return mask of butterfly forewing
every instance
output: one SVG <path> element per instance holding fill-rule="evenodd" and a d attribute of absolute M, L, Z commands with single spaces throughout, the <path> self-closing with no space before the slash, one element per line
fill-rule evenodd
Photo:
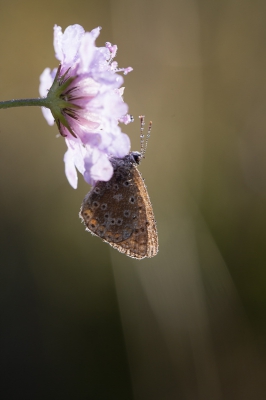
<path fill-rule="evenodd" d="M 129 155 L 122 159 L 113 159 L 114 174 L 110 181 L 106 182 L 99 181 L 86 196 L 81 207 L 80 215 L 90 232 L 100 237 L 121 252 L 126 254 L 131 257 L 140 259 L 146 257 L 151 257 L 157 254 L 158 250 L 158 244 L 157 231 L 152 208 L 145 184 L 136 166 L 136 163 L 132 162 L 132 157 Z"/>

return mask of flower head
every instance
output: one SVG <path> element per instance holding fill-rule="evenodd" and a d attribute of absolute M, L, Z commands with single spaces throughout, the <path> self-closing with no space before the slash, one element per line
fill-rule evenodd
<path fill-rule="evenodd" d="M 54 26 L 54 40 L 55 56 L 60 62 L 59 68 L 52 70 L 46 67 L 40 78 L 40 94 L 47 97 L 49 108 L 42 108 L 45 119 L 51 125 L 56 121 L 60 134 L 64 137 L 68 148 L 64 158 L 66 175 L 71 185 L 76 189 L 78 180 L 77 169 L 89 184 L 94 184 L 97 180 L 108 181 L 113 173 L 113 167 L 109 160 L 109 156 L 124 157 L 130 150 L 130 141 L 127 135 L 122 133 L 118 123 L 122 122 L 126 124 L 130 122 L 132 118 L 127 114 L 128 106 L 122 99 L 123 91 L 123 77 L 117 73 L 123 71 L 125 75 L 133 69 L 131 67 L 118 69 L 117 63 L 113 61 L 117 51 L 117 46 L 107 42 L 105 47 L 95 47 L 95 41 L 100 32 L 100 27 L 86 33 L 80 25 L 68 26 L 63 34 L 61 27 Z"/>

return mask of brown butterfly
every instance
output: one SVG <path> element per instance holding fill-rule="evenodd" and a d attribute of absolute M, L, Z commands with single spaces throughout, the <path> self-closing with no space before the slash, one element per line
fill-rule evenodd
<path fill-rule="evenodd" d="M 152 207 L 144 181 L 137 167 L 143 157 L 144 157 L 147 145 L 147 141 L 151 130 L 151 123 L 150 121 L 145 149 L 143 145 L 143 137 L 144 117 L 141 115 L 141 153 L 137 152 L 131 152 L 123 158 L 110 158 L 114 171 L 112 178 L 108 182 L 98 181 L 85 198 L 81 206 L 80 215 L 86 226 L 88 231 L 97 236 L 121 252 L 133 258 L 142 259 L 146 257 L 152 257 L 156 255 L 158 251 L 158 239 L 157 230 Z"/>

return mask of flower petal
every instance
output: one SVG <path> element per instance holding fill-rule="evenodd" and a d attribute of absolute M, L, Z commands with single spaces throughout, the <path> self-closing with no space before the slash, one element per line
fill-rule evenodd
<path fill-rule="evenodd" d="M 46 97 L 49 90 L 52 85 L 53 81 L 52 73 L 50 68 L 45 68 L 43 72 L 40 76 L 40 79 L 39 92 L 42 97 Z"/>
<path fill-rule="evenodd" d="M 53 82 L 54 78 L 56 74 L 56 70 L 55 68 L 52 72 L 50 68 L 46 68 L 41 75 L 40 78 L 39 92 L 42 97 L 46 97 L 49 90 Z M 54 124 L 54 118 L 49 108 L 42 107 L 42 112 L 47 122 L 50 126 Z"/>
<path fill-rule="evenodd" d="M 99 157 L 97 162 L 93 165 L 90 172 L 91 174 L 91 178 L 95 181 L 100 181 L 98 180 L 105 181 L 109 181 L 111 178 L 113 174 L 113 168 L 109 160 L 106 155 L 106 154 L 101 153 L 100 157 Z"/>
<path fill-rule="evenodd" d="M 55 25 L 54 28 L 54 38 L 53 42 L 55 51 L 55 57 L 60 61 L 64 60 L 63 59 L 62 44 L 62 35 L 63 37 L 62 28 L 59 26 Z"/>
<path fill-rule="evenodd" d="M 68 65 L 75 62 L 78 57 L 78 53 L 81 42 L 81 39 L 85 32 L 82 26 L 76 24 L 67 27 L 62 35 L 61 27 L 55 26 L 54 31 L 54 45 L 56 53 L 56 57 L 64 64 Z"/>
<path fill-rule="evenodd" d="M 97 148 L 91 152 L 87 153 L 84 161 L 85 169 L 84 178 L 87 183 L 92 184 L 98 181 L 107 181 L 111 179 L 113 172 L 113 167 L 105 153 L 100 152 Z"/>
<path fill-rule="evenodd" d="M 41 107 L 41 108 L 43 115 L 47 122 L 50 126 L 54 125 L 54 118 L 50 110 L 50 109 L 43 107 Z"/>
<path fill-rule="evenodd" d="M 95 39 L 98 35 L 96 37 L 97 31 L 97 29 L 100 33 L 100 28 L 97 28 L 96 28 L 94 34 L 91 32 L 86 32 L 82 38 L 80 48 L 80 64 L 78 72 L 81 73 L 89 72 L 90 64 L 93 59 L 95 51 Z"/>
<path fill-rule="evenodd" d="M 127 134 L 122 133 L 114 139 L 111 146 L 110 147 L 110 151 L 111 151 L 113 156 L 117 157 L 122 158 L 129 153 L 130 149 L 130 140 Z"/>
<path fill-rule="evenodd" d="M 77 172 L 75 166 L 73 154 L 69 148 L 64 155 L 65 169 L 65 173 L 68 180 L 71 186 L 75 189 L 77 188 L 78 181 L 78 177 Z"/>

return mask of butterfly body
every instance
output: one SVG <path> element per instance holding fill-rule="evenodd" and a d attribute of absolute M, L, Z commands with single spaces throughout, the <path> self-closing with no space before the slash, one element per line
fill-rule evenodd
<path fill-rule="evenodd" d="M 142 157 L 141 153 L 135 152 L 131 152 L 123 158 L 110 158 L 114 171 L 112 178 L 108 182 L 98 181 L 86 196 L 81 206 L 80 215 L 86 226 L 88 231 L 97 236 L 121 252 L 133 258 L 141 259 L 147 257 L 152 257 L 156 255 L 158 251 L 158 241 L 157 230 L 152 207 L 146 187 L 142 177 L 137 167 Z"/>

